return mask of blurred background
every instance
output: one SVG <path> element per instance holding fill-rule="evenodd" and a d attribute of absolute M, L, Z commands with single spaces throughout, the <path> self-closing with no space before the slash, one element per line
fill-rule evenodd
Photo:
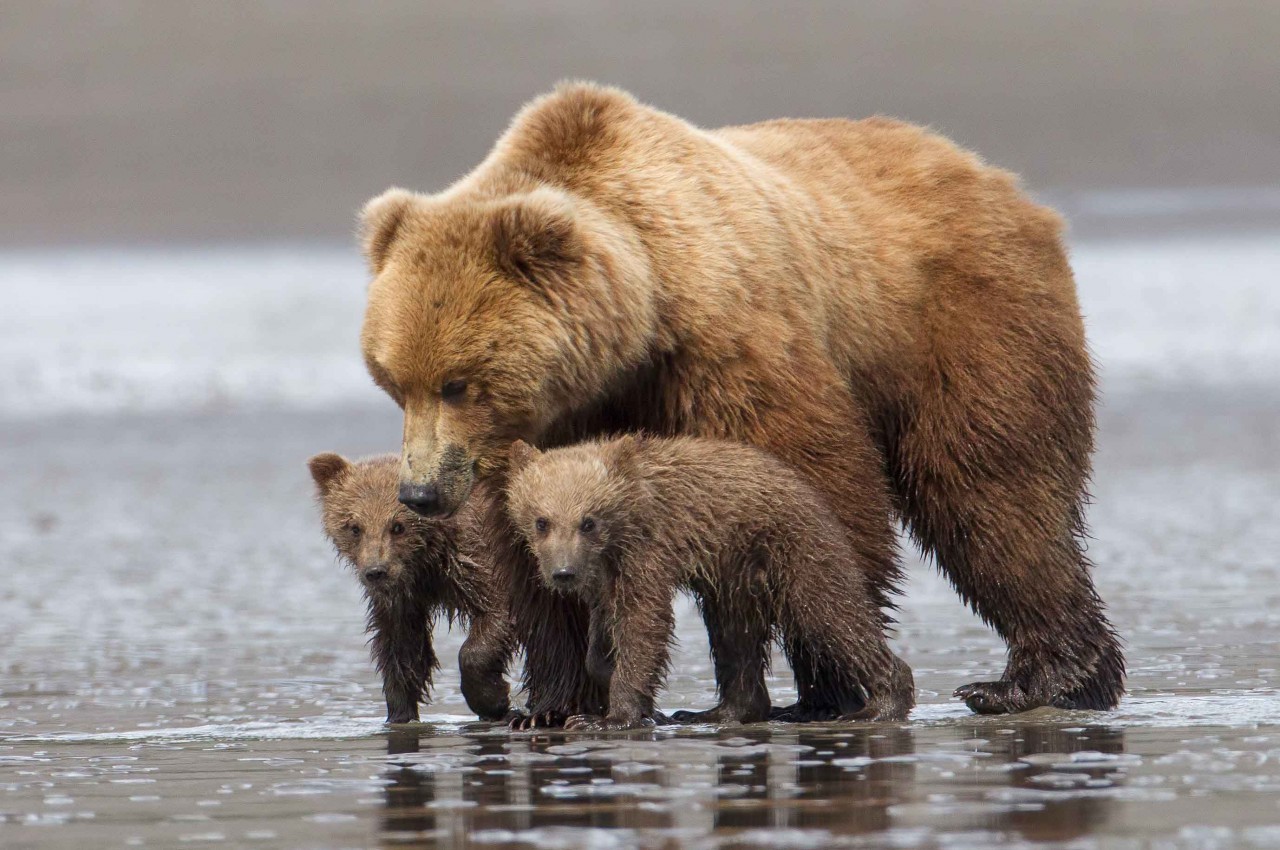
<path fill-rule="evenodd" d="M 929 125 L 1025 176 L 1031 188 L 1081 204 L 1085 213 L 1139 217 L 1142 213 L 1280 216 L 1279 5 L 1259 0 L 1029 3 L 1018 0 L 788 3 L 654 2 L 333 2 L 20 2 L 6 4 L 0 33 L 0 106 L 4 119 L 0 239 L 11 245 L 138 244 L 347 239 L 353 210 L 380 187 L 396 182 L 425 190 L 443 186 L 475 165 L 522 102 L 566 76 L 609 82 L 706 127 L 778 117 L 893 115 Z M 1205 193 L 1176 200 L 1174 189 Z"/>
<path fill-rule="evenodd" d="M 1116 796 L 1115 832 L 1174 835 L 1197 824 L 1263 829 L 1274 820 L 1274 788 L 1229 759 L 1229 739 L 1197 737 L 1182 726 L 1248 724 L 1257 750 L 1279 723 L 1274 645 L 1280 638 L 1280 522 L 1280 58 L 1280 3 L 1266 1 L 866 2 L 332 2 L 11 1 L 0 10 L 0 759 L 30 759 L 31 779 L 0 786 L 0 823 L 74 822 L 81 798 L 99 801 L 85 840 L 133 835 L 137 801 L 75 787 L 65 759 L 109 757 L 123 740 L 160 748 L 175 735 L 216 742 L 300 737 L 332 742 L 273 764 L 272 780 L 290 788 L 342 763 L 341 739 L 381 734 L 381 697 L 363 645 L 360 595 L 322 538 L 303 462 L 319 450 L 360 454 L 398 449 L 400 414 L 363 373 L 357 341 L 367 277 L 351 234 L 359 205 L 392 184 L 431 192 L 478 164 L 520 104 L 566 77 L 608 82 L 705 127 L 780 117 L 892 115 L 928 125 L 1023 176 L 1030 192 L 1065 211 L 1085 319 L 1102 378 L 1092 553 L 1102 594 L 1130 650 L 1131 698 L 1107 723 L 1175 730 L 1130 734 L 1129 748 L 1179 802 L 1175 815 L 1138 794 Z M 949 694 L 957 684 L 1000 674 L 1004 648 L 928 567 L 913 558 L 897 641 L 921 688 L 917 719 L 968 722 Z M 664 706 L 700 705 L 712 698 L 698 621 L 684 617 L 685 651 Z M 454 634 L 432 712 L 456 720 L 464 714 L 450 653 Z M 362 835 L 365 820 L 304 823 L 308 797 L 291 828 L 311 836 Z M 214 790 L 196 782 L 153 806 L 160 820 Z M 961 788 L 944 774 L 929 795 L 982 795 L 990 772 Z M 246 805 L 238 840 L 279 812 Z M 906 808 L 894 823 L 934 824 L 929 808 Z M 1232 788 L 1196 784 L 1205 773 L 1239 776 Z M 328 805 L 344 812 L 356 804 L 334 785 Z M 770 683 L 782 703 L 790 686 L 784 670 Z M 228 784 L 248 768 L 230 760 L 220 775 Z M 179 837 L 176 825 L 153 836 L 163 846 Z M 144 756 L 148 769 L 186 769 Z"/>
<path fill-rule="evenodd" d="M 356 209 L 392 183 L 430 192 L 443 187 L 476 165 L 522 103 L 564 78 L 586 78 L 627 87 L 641 98 L 707 127 L 779 117 L 891 115 L 929 125 L 1023 176 L 1030 190 L 1069 215 L 1075 240 L 1274 232 L 1280 215 L 1280 4 L 1264 2 L 906 2 L 829 3 L 547 2 L 172 2 L 8 3 L 0 20 L 0 198 L 0 247 L 9 249 L 0 280 L 13 307 L 0 321 L 0 412 L 175 407 L 253 400 L 325 405 L 369 391 L 352 354 L 362 278 L 351 237 Z M 1200 292 L 1188 292 L 1184 319 L 1207 320 Z M 1146 277 L 1100 311 L 1148 295 Z M 1233 345 L 1254 346 L 1248 326 L 1232 329 Z M 1177 344 L 1197 345 L 1195 328 L 1176 327 Z M 1140 314 L 1131 320 L 1172 332 L 1169 322 Z M 1254 304 L 1221 320 L 1250 322 Z M 1107 354 L 1107 326 L 1094 341 Z"/>

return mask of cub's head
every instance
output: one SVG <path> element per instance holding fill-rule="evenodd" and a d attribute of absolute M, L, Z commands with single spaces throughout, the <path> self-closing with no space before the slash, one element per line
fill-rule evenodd
<path fill-rule="evenodd" d="M 618 556 L 636 530 L 627 506 L 631 500 L 626 473 L 635 445 L 633 437 L 610 443 L 590 443 L 542 452 L 519 440 L 511 446 L 507 509 L 538 561 L 541 579 L 548 587 L 567 592 L 591 593 L 607 582 Z"/>
<path fill-rule="evenodd" d="M 413 570 L 422 563 L 443 563 L 452 540 L 447 528 L 439 523 L 425 520 L 402 506 L 397 499 L 399 461 L 394 455 L 388 455 L 352 463 L 338 454 L 324 453 L 310 458 L 308 465 L 317 488 L 322 510 L 324 528 L 343 560 L 350 564 L 370 595 L 392 594 L 407 587 L 411 583 Z"/>
<path fill-rule="evenodd" d="M 637 272 L 622 231 L 588 203 L 559 190 L 545 187 L 498 197 L 469 196 L 458 191 L 428 197 L 393 188 L 367 204 L 362 217 L 363 248 L 373 275 L 362 332 L 362 351 L 371 376 L 405 411 L 398 495 L 402 503 L 423 515 L 449 516 L 465 502 L 475 481 L 505 467 L 507 447 L 515 438 L 534 439 L 568 413 L 600 398 L 619 374 L 641 359 L 651 339 L 655 313 L 648 288 L 632 285 Z"/>

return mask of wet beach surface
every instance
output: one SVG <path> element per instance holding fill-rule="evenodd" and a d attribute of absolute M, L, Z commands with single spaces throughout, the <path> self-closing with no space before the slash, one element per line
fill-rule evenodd
<path fill-rule="evenodd" d="M 0 264 L 0 285 L 26 299 L 4 326 L 0 440 L 0 843 L 6 848 L 78 846 L 449 847 L 992 847 L 1033 843 L 1077 847 L 1280 847 L 1280 584 L 1275 581 L 1280 538 L 1280 387 L 1276 386 L 1277 240 L 1078 245 L 1074 257 L 1104 383 L 1090 549 L 1100 589 L 1128 646 L 1130 694 L 1114 713 L 1040 711 L 1012 718 L 976 718 L 948 696 L 958 684 L 999 675 L 1004 649 L 926 564 L 911 559 L 895 646 L 914 668 L 921 703 L 907 724 L 666 728 L 623 737 L 511 734 L 467 717 L 453 661 L 460 635 L 439 635 L 444 668 L 421 726 L 388 730 L 362 636 L 359 590 L 322 540 L 303 460 L 318 450 L 377 453 L 398 445 L 398 412 L 367 385 L 354 349 L 363 276 L 349 249 L 206 253 L 10 255 Z M 700 624 L 686 604 L 665 709 L 708 706 L 713 681 Z M 794 696 L 784 664 L 769 683 L 776 704 Z"/>

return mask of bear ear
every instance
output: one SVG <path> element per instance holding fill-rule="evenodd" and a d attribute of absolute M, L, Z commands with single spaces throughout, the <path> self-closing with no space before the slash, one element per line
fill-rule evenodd
<path fill-rule="evenodd" d="M 628 470 L 635 462 L 641 439 L 637 434 L 628 433 L 614 440 L 608 447 L 608 455 L 611 467 L 615 472 Z"/>
<path fill-rule="evenodd" d="M 542 452 L 523 440 L 515 440 L 508 449 L 508 474 L 513 477 L 527 466 L 536 458 L 540 456 Z"/>
<path fill-rule="evenodd" d="M 335 453 L 321 453 L 311 458 L 308 462 L 308 467 L 322 497 L 327 495 L 335 483 L 350 469 L 351 465 L 344 457 Z"/>
<path fill-rule="evenodd" d="M 371 269 L 375 275 L 381 271 L 388 252 L 415 198 L 414 193 L 397 187 L 393 187 L 366 203 L 359 217 L 359 233 L 362 250 Z"/>
<path fill-rule="evenodd" d="M 544 187 L 505 202 L 495 210 L 492 224 L 495 256 L 498 265 L 506 274 L 540 288 L 550 278 L 580 260 L 583 254 L 583 246 L 573 202 L 568 194 Z"/>

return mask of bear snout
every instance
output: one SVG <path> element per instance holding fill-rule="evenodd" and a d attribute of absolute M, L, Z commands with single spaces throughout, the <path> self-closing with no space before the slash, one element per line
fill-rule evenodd
<path fill-rule="evenodd" d="M 566 565 L 561 565 L 552 570 L 550 576 L 552 586 L 558 589 L 568 589 L 574 586 L 577 580 L 577 572 L 573 567 Z"/>
<path fill-rule="evenodd" d="M 439 488 L 435 482 L 429 482 L 425 484 L 418 484 L 402 483 L 399 488 L 398 499 L 401 503 L 417 514 L 428 517 L 439 516 L 444 512 Z"/>
<path fill-rule="evenodd" d="M 390 572 L 387 566 L 383 564 L 375 564 L 365 569 L 360 577 L 371 585 L 378 585 L 383 583 L 389 578 Z"/>

